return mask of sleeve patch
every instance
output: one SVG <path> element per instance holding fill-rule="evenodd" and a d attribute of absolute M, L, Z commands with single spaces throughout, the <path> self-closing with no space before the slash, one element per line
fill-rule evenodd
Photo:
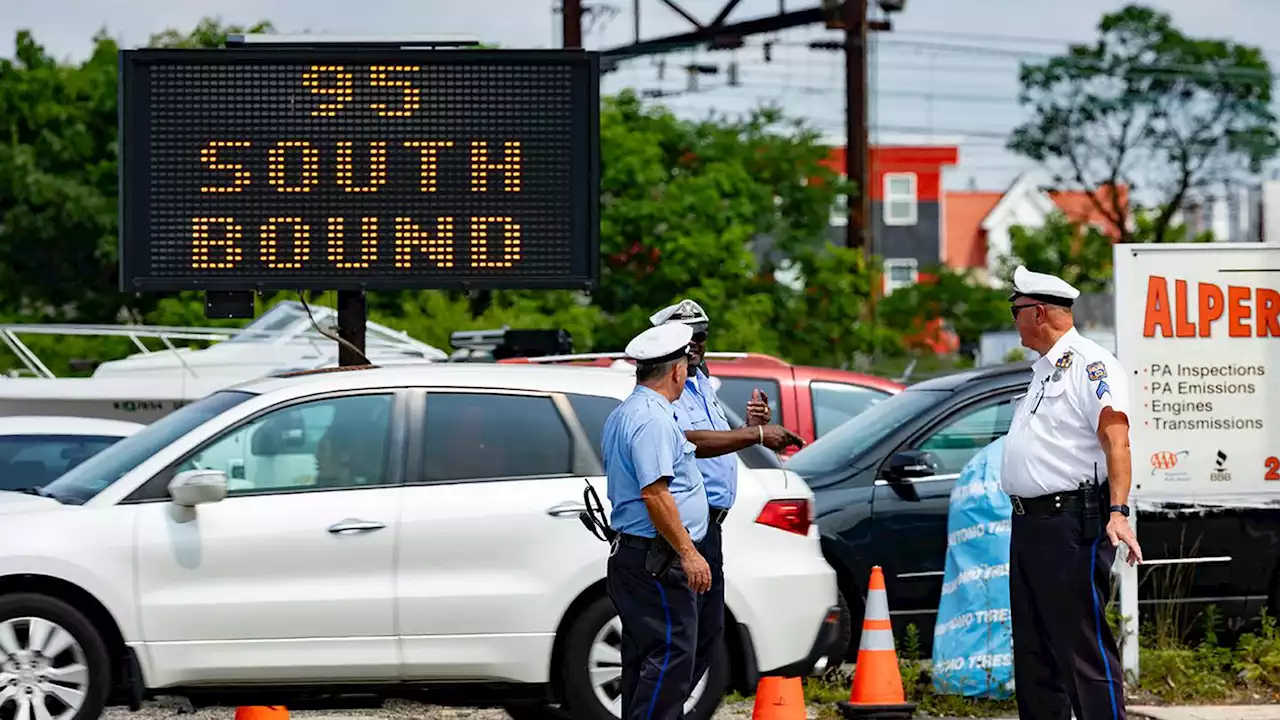
<path fill-rule="evenodd" d="M 1104 379 L 1098 382 L 1096 390 L 1096 395 L 1099 400 L 1101 400 L 1105 394 L 1109 394 L 1110 389 L 1108 384 Z"/>
<path fill-rule="evenodd" d="M 1086 368 L 1088 375 L 1088 379 L 1091 381 L 1100 381 L 1107 377 L 1107 371 L 1103 362 L 1095 362 L 1088 365 Z"/>

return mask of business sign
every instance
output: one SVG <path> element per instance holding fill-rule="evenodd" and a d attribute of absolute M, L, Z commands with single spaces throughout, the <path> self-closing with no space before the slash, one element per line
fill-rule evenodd
<path fill-rule="evenodd" d="M 1131 377 L 1130 414 L 1134 493 L 1140 500 L 1229 505 L 1280 504 L 1280 301 L 1280 245 L 1214 244 L 1116 245 L 1114 268 L 1118 358 Z"/>
<path fill-rule="evenodd" d="M 323 48 L 267 49 L 249 47 L 218 50 L 134 50 L 121 52 L 121 289 L 127 291 L 284 289 L 585 287 L 598 280 L 599 75 L 597 55 L 580 51 L 406 50 Z"/>

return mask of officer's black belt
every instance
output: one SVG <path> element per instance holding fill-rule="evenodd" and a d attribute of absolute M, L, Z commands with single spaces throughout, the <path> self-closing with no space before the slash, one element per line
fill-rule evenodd
<path fill-rule="evenodd" d="M 644 550 L 648 550 L 651 546 L 653 542 L 653 538 L 624 533 L 620 533 L 617 538 L 617 541 L 620 546 L 629 547 Z"/>
<path fill-rule="evenodd" d="M 1066 513 L 1076 513 L 1084 509 L 1085 498 L 1083 489 L 1074 491 L 1062 492 L 1033 497 L 1010 496 L 1014 515 L 1056 515 Z"/>
<path fill-rule="evenodd" d="M 729 510 L 725 508 L 710 507 L 709 512 L 710 520 L 718 525 L 722 525 L 729 512 Z"/>

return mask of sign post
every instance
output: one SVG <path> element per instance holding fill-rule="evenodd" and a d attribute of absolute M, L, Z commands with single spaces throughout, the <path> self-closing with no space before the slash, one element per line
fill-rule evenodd
<path fill-rule="evenodd" d="M 208 50 L 144 49 L 121 51 L 121 186 L 120 288 L 127 292 L 203 291 L 221 296 L 278 290 L 338 290 L 341 331 L 343 365 L 362 360 L 366 291 L 420 289 L 593 288 L 599 274 L 599 56 L 582 50 L 508 50 L 423 48 L 421 43 L 325 42 L 324 38 L 303 36 L 296 41 Z"/>

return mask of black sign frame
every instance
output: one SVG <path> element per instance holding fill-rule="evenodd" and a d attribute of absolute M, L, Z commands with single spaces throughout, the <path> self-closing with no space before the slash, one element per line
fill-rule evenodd
<path fill-rule="evenodd" d="M 132 49 L 119 52 L 119 288 L 124 292 L 323 290 L 496 289 L 591 289 L 598 285 L 600 269 L 600 61 L 598 52 L 575 50 L 405 49 L 380 47 L 231 47 L 223 49 Z M 167 63 L 230 67 L 241 63 L 358 65 L 375 63 L 453 66 L 519 64 L 575 68 L 588 81 L 572 88 L 574 143 L 586 145 L 575 152 L 571 196 L 573 231 L 570 238 L 573 271 L 553 276 L 487 275 L 456 274 L 445 277 L 393 276 L 360 273 L 342 277 L 302 274 L 292 277 L 242 277 L 158 276 L 151 273 L 150 116 L 150 68 Z"/>

